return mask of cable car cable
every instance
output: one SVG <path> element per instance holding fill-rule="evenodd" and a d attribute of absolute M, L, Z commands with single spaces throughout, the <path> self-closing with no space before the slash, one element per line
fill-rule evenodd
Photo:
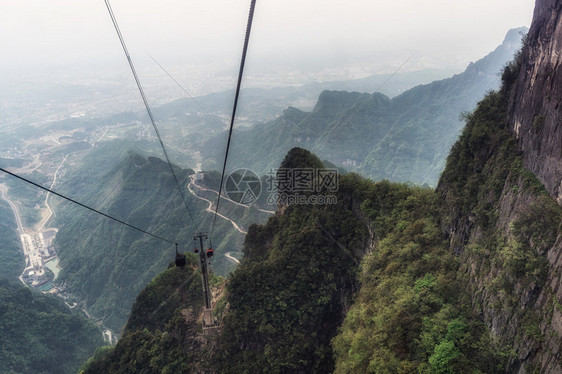
<path fill-rule="evenodd" d="M 211 120 L 222 130 L 226 130 L 225 124 L 208 111 L 194 96 L 190 94 L 178 80 L 162 65 L 149 53 L 146 50 L 145 52 L 169 77 L 169 78 L 173 80 L 179 88 L 195 102 L 200 109 L 204 111 Z M 252 162 L 255 156 L 256 155 L 251 155 L 235 137 L 233 140 L 242 146 L 241 150 Z"/>
<path fill-rule="evenodd" d="M 146 50 L 145 52 L 153 61 L 155 63 L 167 74 L 169 78 L 173 80 L 176 84 L 185 94 L 189 96 L 189 98 L 195 102 L 197 106 L 207 114 L 211 119 L 221 130 L 225 130 L 225 124 L 220 121 L 214 116 L 190 93 L 184 88 L 182 84 L 149 53 Z"/>
<path fill-rule="evenodd" d="M 2 168 L 0 168 L 0 172 L 1 171 L 12 176 L 32 185 L 62 198 L 82 207 L 101 215 L 112 220 L 148 235 L 171 244 L 178 244 L 174 241 L 172 241 L 137 227 L 121 220 L 117 218 L 111 216 L 96 209 L 90 207 L 71 198 L 65 196 L 50 189 L 40 185 L 32 181 L 18 175 Z"/>
<path fill-rule="evenodd" d="M 241 86 L 246 57 L 249 41 L 255 6 L 256 0 L 251 0 L 250 8 L 244 42 L 237 84 L 234 101 L 232 114 L 230 123 L 229 132 L 226 148 L 225 156 L 221 175 L 220 188 L 219 186 L 217 201 L 214 216 L 210 233 L 210 238 L 212 238 L 217 217 L 224 179 L 231 139 L 236 112 Z"/>
<path fill-rule="evenodd" d="M 182 191 L 179 181 L 171 163 L 158 129 L 151 109 L 149 105 L 140 81 L 127 48 L 125 42 L 110 4 L 108 0 L 104 0 L 114 26 L 129 64 L 131 70 L 149 117 L 158 139 L 171 172 L 173 176 L 179 192 L 182 198 L 182 200 L 190 217 L 194 224 L 198 232 L 199 230 L 197 224 L 188 206 L 183 192 Z"/>

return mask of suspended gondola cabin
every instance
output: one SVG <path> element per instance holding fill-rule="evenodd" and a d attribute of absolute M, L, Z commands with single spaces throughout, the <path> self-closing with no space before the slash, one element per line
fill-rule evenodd
<path fill-rule="evenodd" d="M 184 267 L 186 264 L 186 257 L 185 255 L 180 253 L 176 253 L 175 264 L 178 267 Z"/>

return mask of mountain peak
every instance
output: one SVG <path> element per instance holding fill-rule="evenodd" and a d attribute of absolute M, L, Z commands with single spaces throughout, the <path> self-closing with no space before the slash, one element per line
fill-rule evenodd
<path fill-rule="evenodd" d="M 526 27 L 520 27 L 518 28 L 510 29 L 506 34 L 502 44 L 483 58 L 475 62 L 471 62 L 464 72 L 477 73 L 481 72 L 490 75 L 496 75 L 505 64 L 505 61 L 511 61 L 514 55 L 521 47 L 521 43 L 524 36 L 528 30 Z"/>
<path fill-rule="evenodd" d="M 313 111 L 327 110 L 327 109 L 331 112 L 338 112 L 346 109 L 353 105 L 357 100 L 363 96 L 368 97 L 370 94 L 356 92 L 338 91 L 334 91 L 326 90 L 321 93 L 319 97 L 316 105 Z"/>
<path fill-rule="evenodd" d="M 521 42 L 522 37 L 528 33 L 529 29 L 525 26 L 521 26 L 521 27 L 511 29 L 507 32 L 505 37 L 502 43 L 502 45 L 511 43 L 515 43 L 517 44 Z"/>
<path fill-rule="evenodd" d="M 291 169 L 314 168 L 323 168 L 323 164 L 318 157 L 307 150 L 299 147 L 293 147 L 287 154 L 281 164 L 281 169 Z"/>

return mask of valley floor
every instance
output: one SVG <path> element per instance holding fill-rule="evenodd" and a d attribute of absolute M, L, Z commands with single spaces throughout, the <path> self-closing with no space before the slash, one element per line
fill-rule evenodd
<path fill-rule="evenodd" d="M 48 194 L 45 200 L 46 209 L 48 214 L 42 214 L 43 218 L 36 228 L 25 227 L 17 205 L 14 201 L 10 200 L 8 194 L 9 188 L 4 184 L 0 184 L 0 197 L 9 204 L 12 210 L 17 224 L 17 228 L 21 243 L 26 265 L 22 273 L 19 277 L 20 281 L 27 287 L 31 287 L 44 293 L 54 294 L 60 296 L 68 307 L 72 309 L 76 308 L 78 304 L 70 293 L 65 283 L 57 284 L 54 283 L 61 269 L 59 266 L 59 260 L 52 244 L 58 231 L 58 228 L 45 228 L 45 225 L 53 214 L 52 210 L 48 204 Z M 104 330 L 103 335 L 104 341 L 110 344 L 114 343 L 111 330 Z M 51 186 L 56 182 L 56 173 Z"/>

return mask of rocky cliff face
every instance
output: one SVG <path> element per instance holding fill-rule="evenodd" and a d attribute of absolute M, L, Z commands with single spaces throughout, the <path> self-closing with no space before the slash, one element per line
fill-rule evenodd
<path fill-rule="evenodd" d="M 533 23 L 520 56 L 504 70 L 502 90 L 489 95 L 469 117 L 463 134 L 452 150 L 437 190 L 445 202 L 442 224 L 449 237 L 451 249 L 463 259 L 460 276 L 468 281 L 473 297 L 473 308 L 483 319 L 496 339 L 511 351 L 505 371 L 511 373 L 562 373 L 562 208 L 562 133 L 560 104 L 562 100 L 562 74 L 560 70 L 562 43 L 562 0 L 537 0 Z"/>
<path fill-rule="evenodd" d="M 517 138 L 519 150 L 523 151 L 524 166 L 533 172 L 544 185 L 549 193 L 562 205 L 562 110 L 560 106 L 562 102 L 562 0 L 538 0 L 535 9 L 533 22 L 527 37 L 527 42 L 522 51 L 522 67 L 510 99 L 509 122 L 513 132 Z"/>

